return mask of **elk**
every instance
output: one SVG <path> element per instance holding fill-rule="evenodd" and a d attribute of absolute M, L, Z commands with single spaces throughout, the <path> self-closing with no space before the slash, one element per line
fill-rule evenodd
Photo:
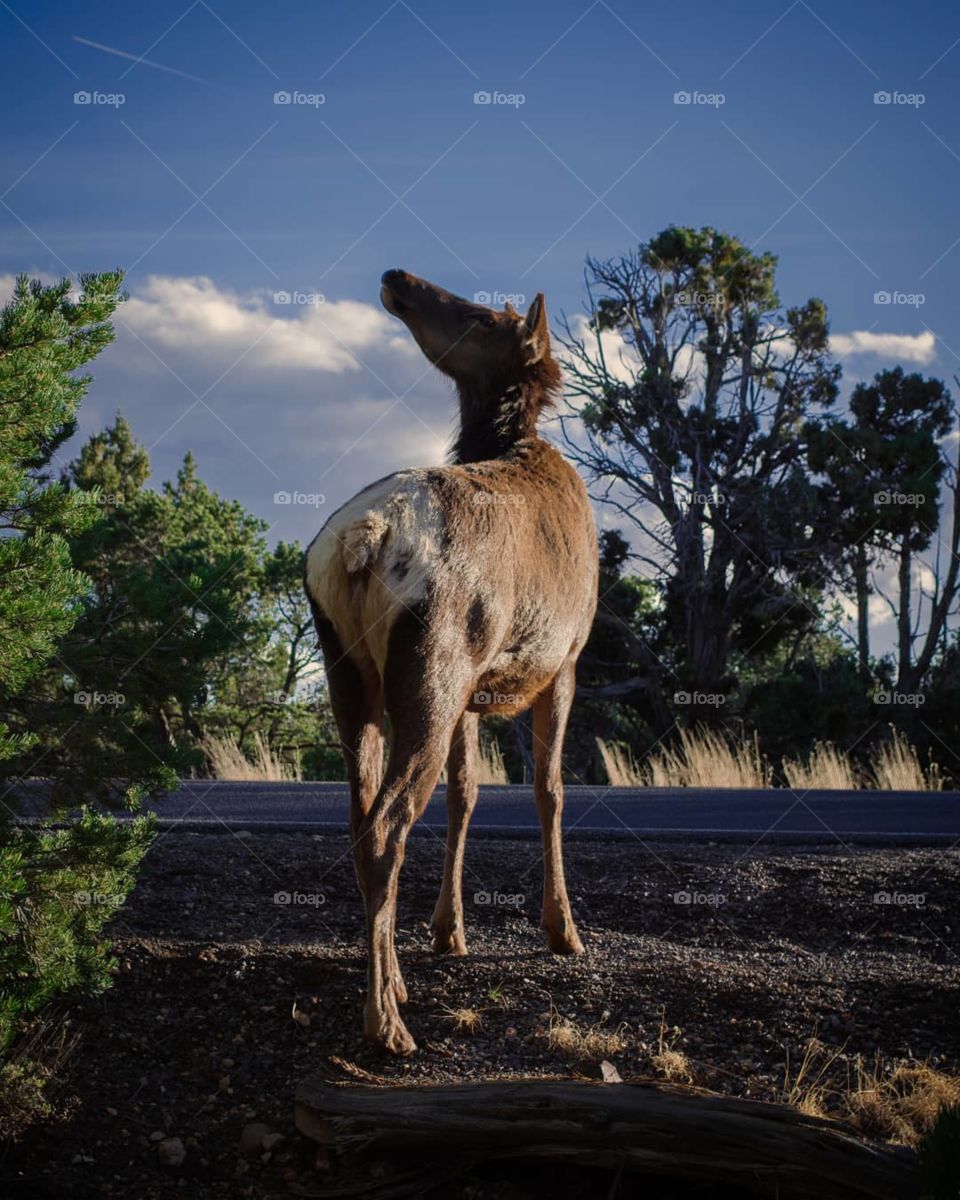
<path fill-rule="evenodd" d="M 417 1049 L 397 1009 L 407 998 L 394 944 L 398 878 L 408 836 L 447 765 L 448 830 L 442 885 L 431 924 L 435 953 L 465 955 L 462 881 L 466 830 L 477 798 L 478 721 L 482 714 L 514 715 L 532 706 L 536 802 L 544 844 L 543 930 L 553 953 L 582 953 L 565 886 L 562 858 L 562 743 L 574 694 L 576 660 L 588 636 L 596 606 L 598 559 L 595 525 L 585 486 L 572 466 L 537 431 L 538 416 L 558 391 L 561 373 L 551 354 L 545 299 L 538 293 L 525 316 L 477 305 L 395 268 L 382 276 L 381 301 L 407 327 L 428 360 L 454 381 L 459 398 L 459 425 L 449 465 L 400 471 L 368 486 L 331 516 L 306 552 L 305 577 L 348 773 L 351 797 L 350 825 L 356 873 L 367 916 L 368 992 L 364 1013 L 364 1035 L 381 1048 L 402 1055 Z M 386 713 L 388 752 L 384 768 L 383 731 Z"/>

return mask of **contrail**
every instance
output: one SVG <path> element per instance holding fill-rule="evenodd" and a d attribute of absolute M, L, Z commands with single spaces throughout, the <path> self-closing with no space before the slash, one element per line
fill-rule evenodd
<path fill-rule="evenodd" d="M 219 85 L 211 81 L 119 49 L 115 48 L 75 35 L 72 40 L 115 56 L 119 57 L 194 81 L 205 85 L 217 87 Z"/>

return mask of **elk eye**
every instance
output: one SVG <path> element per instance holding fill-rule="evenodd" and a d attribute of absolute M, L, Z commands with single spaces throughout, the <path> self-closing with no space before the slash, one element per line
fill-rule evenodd
<path fill-rule="evenodd" d="M 479 315 L 477 318 L 477 322 L 481 325 L 488 328 L 493 326 L 495 323 L 494 317 L 487 315 Z"/>

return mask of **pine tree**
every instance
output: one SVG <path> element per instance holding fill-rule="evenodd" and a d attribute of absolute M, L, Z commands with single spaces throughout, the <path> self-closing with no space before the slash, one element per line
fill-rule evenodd
<path fill-rule="evenodd" d="M 89 376 L 76 374 L 113 340 L 111 316 L 120 300 L 120 272 L 82 277 L 79 298 L 71 301 L 69 280 L 47 287 L 20 277 L 13 297 L 0 314 L 0 508 L 5 537 L 0 538 L 0 757 L 7 775 L 44 775 L 57 742 L 49 742 L 38 755 L 37 713 L 43 708 L 37 691 L 40 675 L 77 618 L 89 582 L 71 561 L 71 542 L 96 525 L 100 514 L 90 495 L 50 479 L 50 464 L 63 442 L 76 429 L 76 411 L 90 383 Z M 124 824 L 86 812 L 81 820 L 61 830 L 16 828 L 0 822 L 0 1052 L 15 1038 L 22 1019 L 62 992 L 79 986 L 96 992 L 108 984 L 113 961 L 99 931 L 133 884 L 135 870 L 153 834 L 146 817 Z M 23 1105 L 24 1065 L 0 1061 L 0 1123 L 9 1123 L 11 1103 Z M 4 809 L 9 809 L 16 779 L 4 790 Z M 115 765 L 107 758 L 98 767 L 108 777 Z"/>

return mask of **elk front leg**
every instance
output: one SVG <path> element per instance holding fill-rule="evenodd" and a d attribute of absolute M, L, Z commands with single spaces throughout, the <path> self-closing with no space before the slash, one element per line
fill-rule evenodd
<path fill-rule="evenodd" d="M 469 821 L 477 799 L 478 785 L 477 755 L 479 714 L 466 712 L 461 717 L 454 731 L 447 763 L 447 837 L 442 885 L 431 923 L 434 952 L 440 954 L 465 955 L 467 951 L 465 939 L 462 886 L 465 845 Z"/>
<path fill-rule="evenodd" d="M 535 767 L 534 794 L 542 830 L 544 857 L 544 879 L 542 923 L 549 947 L 554 953 L 579 954 L 584 950 L 573 919 L 565 884 L 562 853 L 562 810 L 563 806 L 562 749 L 567 720 L 573 699 L 575 683 L 575 660 L 570 658 L 547 689 L 538 697 L 533 706 L 533 734 Z"/>

